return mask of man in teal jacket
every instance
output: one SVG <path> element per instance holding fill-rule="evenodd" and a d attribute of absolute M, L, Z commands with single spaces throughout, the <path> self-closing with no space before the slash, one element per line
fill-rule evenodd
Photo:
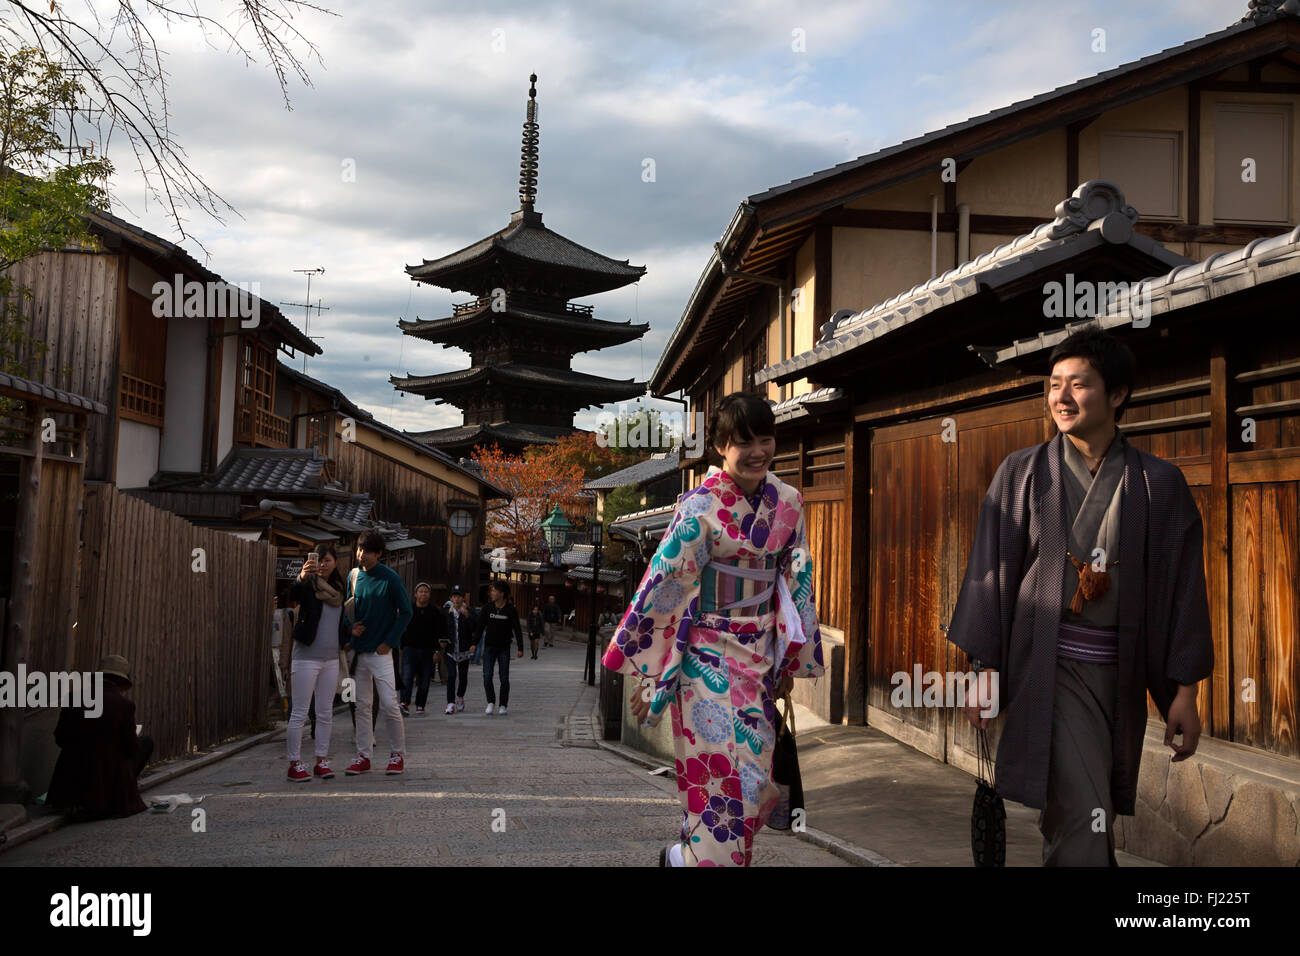
<path fill-rule="evenodd" d="M 379 532 L 371 530 L 361 534 L 357 544 L 357 566 L 349 578 L 349 594 L 354 599 L 350 646 L 357 652 L 355 672 L 357 703 L 357 757 L 345 772 L 354 775 L 370 771 L 370 752 L 373 741 L 372 711 L 374 687 L 378 687 L 380 708 L 385 719 L 391 749 L 386 774 L 404 773 L 404 729 L 395 682 L 392 649 L 400 647 L 401 637 L 412 616 L 411 604 L 400 577 L 390 568 L 380 562 L 385 550 L 385 541 Z"/>

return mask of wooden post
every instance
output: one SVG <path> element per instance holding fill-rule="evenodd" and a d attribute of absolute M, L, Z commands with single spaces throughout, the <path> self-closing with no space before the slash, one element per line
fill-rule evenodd
<path fill-rule="evenodd" d="M 0 668 L 17 678 L 19 665 L 27 662 L 33 586 L 33 567 L 39 530 L 39 509 L 43 443 L 41 439 L 41 422 L 46 407 L 38 401 L 28 406 L 31 425 L 31 457 L 22 462 L 19 486 L 19 499 L 14 534 L 13 577 L 8 628 Z M 20 751 L 23 726 L 23 708 L 15 706 L 0 709 L 0 802 L 26 803 L 31 791 L 22 777 Z"/>

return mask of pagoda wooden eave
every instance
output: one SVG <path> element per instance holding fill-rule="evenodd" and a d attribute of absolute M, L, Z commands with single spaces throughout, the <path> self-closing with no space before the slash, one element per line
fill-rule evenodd
<path fill-rule="evenodd" d="M 492 289 L 517 287 L 531 275 L 543 276 L 552 288 L 570 298 L 612 290 L 639 280 L 645 273 L 645 267 L 606 257 L 543 226 L 540 213 L 520 210 L 513 215 L 508 226 L 489 236 L 444 257 L 404 267 L 411 279 L 458 291 L 465 291 L 481 295 Z"/>
<path fill-rule="evenodd" d="M 448 396 L 480 391 L 494 387 L 523 388 L 555 393 L 570 393 L 576 395 L 580 406 L 637 397 L 645 393 L 646 383 L 633 380 L 616 380 L 565 369 L 508 363 L 497 365 L 486 365 L 450 372 L 424 376 L 390 377 L 390 383 L 397 389 L 430 398 L 440 398 L 456 405 Z"/>
<path fill-rule="evenodd" d="M 436 320 L 399 320 L 398 327 L 403 333 L 432 343 L 463 347 L 465 342 L 481 335 L 486 328 L 498 324 L 533 335 L 541 334 L 566 339 L 575 353 L 620 344 L 638 339 L 649 330 L 648 323 L 633 324 L 629 321 L 620 322 L 598 319 L 578 313 L 561 314 L 511 306 L 503 311 L 494 311 L 487 301 L 479 307 Z M 581 345 L 585 339 L 591 344 Z"/>

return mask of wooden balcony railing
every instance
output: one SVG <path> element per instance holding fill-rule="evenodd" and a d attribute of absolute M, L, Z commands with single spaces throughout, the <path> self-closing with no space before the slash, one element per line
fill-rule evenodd
<path fill-rule="evenodd" d="M 258 446 L 281 448 L 289 448 L 290 428 L 289 419 L 276 415 L 265 409 L 245 406 L 236 409 L 236 428 L 235 441 Z"/>
<path fill-rule="evenodd" d="M 121 417 L 142 423 L 161 427 L 164 422 L 164 408 L 165 386 L 127 373 L 121 373 L 119 389 L 119 410 Z"/>

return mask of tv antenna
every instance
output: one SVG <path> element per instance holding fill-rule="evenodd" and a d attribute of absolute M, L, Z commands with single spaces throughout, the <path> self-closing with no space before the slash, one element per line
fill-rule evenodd
<path fill-rule="evenodd" d="M 310 336 L 310 318 L 312 309 L 316 309 L 318 316 L 321 311 L 328 311 L 330 307 L 323 307 L 319 296 L 316 304 L 310 304 L 311 278 L 316 275 L 322 275 L 326 272 L 322 266 L 312 269 L 295 269 L 294 272 L 305 274 L 307 278 L 307 288 L 306 303 L 283 302 L 279 304 L 292 307 L 301 307 L 305 308 L 304 335 L 309 339 L 323 339 L 323 336 Z M 304 351 L 303 358 L 303 374 L 307 371 L 308 354 Z"/>

